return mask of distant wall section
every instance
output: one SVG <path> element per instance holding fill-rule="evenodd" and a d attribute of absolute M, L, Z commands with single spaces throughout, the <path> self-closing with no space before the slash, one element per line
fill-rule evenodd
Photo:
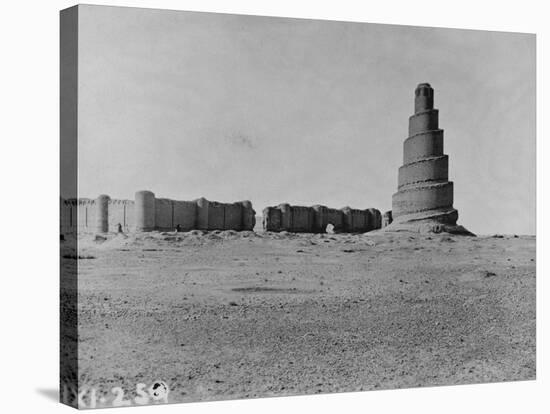
<path fill-rule="evenodd" d="M 147 191 L 138 191 L 135 196 L 135 200 L 128 200 L 112 199 L 106 195 L 102 195 L 95 199 L 60 199 L 60 230 L 62 234 L 68 233 L 85 232 L 95 233 L 116 232 L 120 229 L 125 232 L 136 231 L 172 231 L 177 228 L 181 231 L 187 231 L 195 229 L 208 230 L 248 230 L 252 231 L 255 225 L 255 212 L 250 201 L 244 201 L 232 203 L 222 203 L 201 198 L 193 201 L 183 201 L 164 198 L 156 198 L 154 193 Z"/>
<path fill-rule="evenodd" d="M 354 209 L 347 207 L 340 209 L 335 209 L 320 205 L 310 207 L 298 206 L 293 206 L 285 203 L 274 207 L 268 207 L 263 210 L 263 230 L 279 232 L 281 231 L 300 232 L 325 233 L 328 225 L 331 224 L 336 232 L 362 233 L 381 228 L 382 222 L 382 217 L 380 211 L 372 208 L 363 210 Z"/>

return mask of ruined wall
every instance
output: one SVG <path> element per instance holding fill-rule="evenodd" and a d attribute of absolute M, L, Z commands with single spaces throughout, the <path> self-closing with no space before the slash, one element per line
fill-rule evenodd
<path fill-rule="evenodd" d="M 111 201 L 108 196 L 102 195 L 95 199 L 60 199 L 60 232 L 63 234 L 67 233 L 88 232 L 95 232 L 99 233 L 108 231 Z"/>
<path fill-rule="evenodd" d="M 310 207 L 295 206 L 291 206 L 290 220 L 291 224 L 292 231 L 299 232 L 311 232 L 313 227 L 313 218 L 314 210 Z"/>
<path fill-rule="evenodd" d="M 256 223 L 255 212 L 250 201 L 244 201 L 232 203 L 222 203 L 201 198 L 195 201 L 197 208 L 196 220 L 197 220 L 196 228 L 203 230 L 234 230 L 239 231 L 243 230 L 252 231 Z"/>
<path fill-rule="evenodd" d="M 333 224 L 335 232 L 340 232 L 344 231 L 344 216 L 342 211 L 337 209 L 331 208 L 327 208 L 327 216 L 326 223 L 324 227 L 322 232 L 324 232 L 328 224 Z"/>
<path fill-rule="evenodd" d="M 251 202 L 247 200 L 240 202 L 242 210 L 242 230 L 247 230 L 252 231 L 256 224 L 256 212 L 253 208 Z"/>
<path fill-rule="evenodd" d="M 134 218 L 133 209 L 135 201 L 110 199 L 108 196 L 103 195 L 95 199 L 69 199 L 71 200 L 60 199 L 60 232 L 63 234 L 80 232 L 85 233 L 102 233 L 110 231 L 116 231 L 118 227 L 118 223 L 122 224 L 123 231 L 129 231 L 133 228 Z"/>
<path fill-rule="evenodd" d="M 266 207 L 262 212 L 262 225 L 264 230 L 269 231 L 281 231 L 283 228 L 281 220 L 281 213 L 282 213 L 280 209 L 276 207 Z"/>
<path fill-rule="evenodd" d="M 188 231 L 196 228 L 197 218 L 197 203 L 190 201 L 173 201 L 173 225 L 175 229 L 178 224 L 182 231 Z"/>
<path fill-rule="evenodd" d="M 186 231 L 194 229 L 207 230 L 252 230 L 255 224 L 255 213 L 250 202 L 246 201 L 233 203 L 223 203 L 202 198 L 192 201 L 182 201 L 159 198 L 155 198 L 153 193 L 147 192 L 147 197 L 141 201 L 144 211 L 154 205 L 154 220 L 146 226 L 141 225 L 142 231 L 156 230 L 167 231 L 172 231 L 179 225 L 181 231 Z M 138 204 L 138 195 L 144 192 L 137 192 L 135 197 Z"/>
<path fill-rule="evenodd" d="M 316 205 L 310 208 L 313 210 L 313 225 L 312 232 L 317 233 L 324 233 L 328 224 L 332 224 L 334 227 L 334 231 L 343 231 L 343 219 L 341 210 L 329 209 L 328 207 L 320 205 Z"/>
<path fill-rule="evenodd" d="M 151 231 L 155 229 L 156 217 L 156 202 L 154 194 L 149 191 L 140 191 L 135 194 L 135 205 L 134 210 L 135 218 L 133 227 L 135 231 Z"/>
<path fill-rule="evenodd" d="M 342 209 L 343 215 L 343 224 L 344 232 L 365 232 L 370 230 L 369 225 L 371 221 L 371 213 L 367 210 L 363 210 L 351 209 L 350 207 L 346 207 Z"/>
<path fill-rule="evenodd" d="M 229 204 L 225 204 L 224 217 L 224 229 L 228 230 L 232 229 L 237 231 L 242 229 L 243 224 L 242 209 L 242 205 L 238 203 L 231 203 Z"/>
<path fill-rule="evenodd" d="M 96 218 L 95 223 L 97 233 L 104 233 L 109 231 L 109 211 L 110 197 L 106 195 L 101 195 L 95 200 L 96 208 Z"/>
<path fill-rule="evenodd" d="M 207 230 L 224 230 L 225 224 L 225 205 L 222 203 L 210 201 L 208 208 L 208 219 Z"/>
<path fill-rule="evenodd" d="M 214 201 L 209 201 L 203 198 L 193 201 L 182 201 L 155 197 L 154 193 L 147 191 L 138 191 L 135 196 L 135 200 L 125 200 L 113 199 L 103 194 L 96 199 L 60 200 L 60 229 L 61 233 L 77 232 L 92 233 L 116 232 L 120 223 L 124 232 L 135 231 L 174 231 L 179 224 L 180 231 L 188 231 L 193 229 L 212 230 L 248 230 L 252 231 L 255 225 L 255 212 L 250 201 L 246 201 L 231 203 L 222 203 Z"/>
<path fill-rule="evenodd" d="M 118 229 L 118 224 L 121 224 L 123 232 L 128 232 L 133 230 L 134 222 L 134 201 L 130 200 L 111 199 L 108 208 L 108 231 L 112 232 L 116 232 Z"/>
<path fill-rule="evenodd" d="M 370 226 L 375 229 L 380 229 L 382 225 L 382 216 L 380 211 L 376 209 L 372 208 L 367 209 L 367 210 L 370 214 L 370 220 L 372 220 Z"/>
<path fill-rule="evenodd" d="M 162 231 L 172 231 L 175 227 L 173 224 L 173 201 L 169 199 L 163 198 L 155 198 L 155 214 L 154 229 Z"/>
<path fill-rule="evenodd" d="M 383 228 L 391 224 L 393 220 L 392 215 L 392 211 L 390 210 L 391 211 L 386 211 L 382 216 L 382 228 Z"/>
<path fill-rule="evenodd" d="M 311 207 L 297 206 L 292 206 L 285 203 L 275 207 L 268 207 L 263 210 L 263 226 L 265 231 L 276 231 L 303 232 L 324 233 L 328 224 L 333 224 L 335 232 L 340 232 L 361 233 L 381 228 L 381 215 L 379 211 L 375 209 L 358 210 L 347 207 L 339 210 L 320 205 L 316 205 Z"/>
<path fill-rule="evenodd" d="M 209 201 L 204 198 L 199 199 L 195 200 L 197 206 L 196 219 L 196 228 L 200 230 L 208 230 L 208 211 Z"/>
<path fill-rule="evenodd" d="M 97 208 L 95 200 L 87 199 L 78 199 L 76 202 L 76 219 L 77 231 L 82 232 L 93 232 L 96 230 L 97 216 Z"/>

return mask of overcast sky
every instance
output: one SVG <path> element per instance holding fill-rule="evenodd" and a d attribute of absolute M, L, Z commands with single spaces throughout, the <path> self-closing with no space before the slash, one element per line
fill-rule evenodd
<path fill-rule="evenodd" d="M 403 160 L 402 146 L 413 109 L 414 89 L 418 83 L 429 82 L 435 90 L 435 107 L 440 110 L 440 127 L 445 130 L 445 151 L 449 156 L 450 180 L 454 182 L 454 206 L 459 210 L 459 223 L 478 234 L 504 233 L 535 234 L 535 35 L 275 18 L 108 7 L 81 6 L 79 18 L 79 196 L 93 198 L 100 194 L 132 199 L 135 191 L 149 189 L 158 196 L 190 201 L 201 196 L 222 202 L 250 199 L 259 215 L 264 207 L 285 202 L 301 205 L 323 204 L 330 207 L 379 208 L 382 212 L 391 209 L 391 196 L 397 189 L 397 171 Z"/>

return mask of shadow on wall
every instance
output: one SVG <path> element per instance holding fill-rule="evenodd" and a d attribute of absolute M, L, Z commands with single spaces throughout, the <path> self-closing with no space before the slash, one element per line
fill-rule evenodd
<path fill-rule="evenodd" d="M 122 231 L 169 231 L 176 230 L 180 231 L 199 230 L 253 230 L 255 223 L 255 212 L 250 201 L 243 201 L 232 203 L 222 203 L 201 198 L 193 201 L 181 201 L 155 197 L 154 193 L 147 191 L 138 191 L 135 196 L 135 201 L 111 199 L 108 195 L 101 195 L 95 199 L 60 199 L 60 227 L 61 233 L 91 232 L 100 233 Z"/>
<path fill-rule="evenodd" d="M 362 210 L 354 209 L 347 207 L 340 209 L 329 208 L 325 206 L 317 205 L 310 207 L 298 206 L 294 206 L 284 203 L 274 207 L 268 207 L 263 210 L 263 217 L 262 221 L 264 230 L 278 232 L 282 231 L 297 232 L 326 233 L 328 225 L 332 225 L 331 230 L 337 233 L 347 232 L 352 233 L 362 233 L 382 228 L 382 217 L 379 210 L 372 208 Z"/>

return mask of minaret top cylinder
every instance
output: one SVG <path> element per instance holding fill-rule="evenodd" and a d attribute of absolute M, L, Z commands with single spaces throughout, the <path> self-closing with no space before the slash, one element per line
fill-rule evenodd
<path fill-rule="evenodd" d="M 432 87 L 431 87 L 429 83 L 422 83 L 417 86 L 415 93 L 415 107 L 414 112 L 416 113 L 424 111 L 433 109 L 434 101 L 434 91 Z"/>

